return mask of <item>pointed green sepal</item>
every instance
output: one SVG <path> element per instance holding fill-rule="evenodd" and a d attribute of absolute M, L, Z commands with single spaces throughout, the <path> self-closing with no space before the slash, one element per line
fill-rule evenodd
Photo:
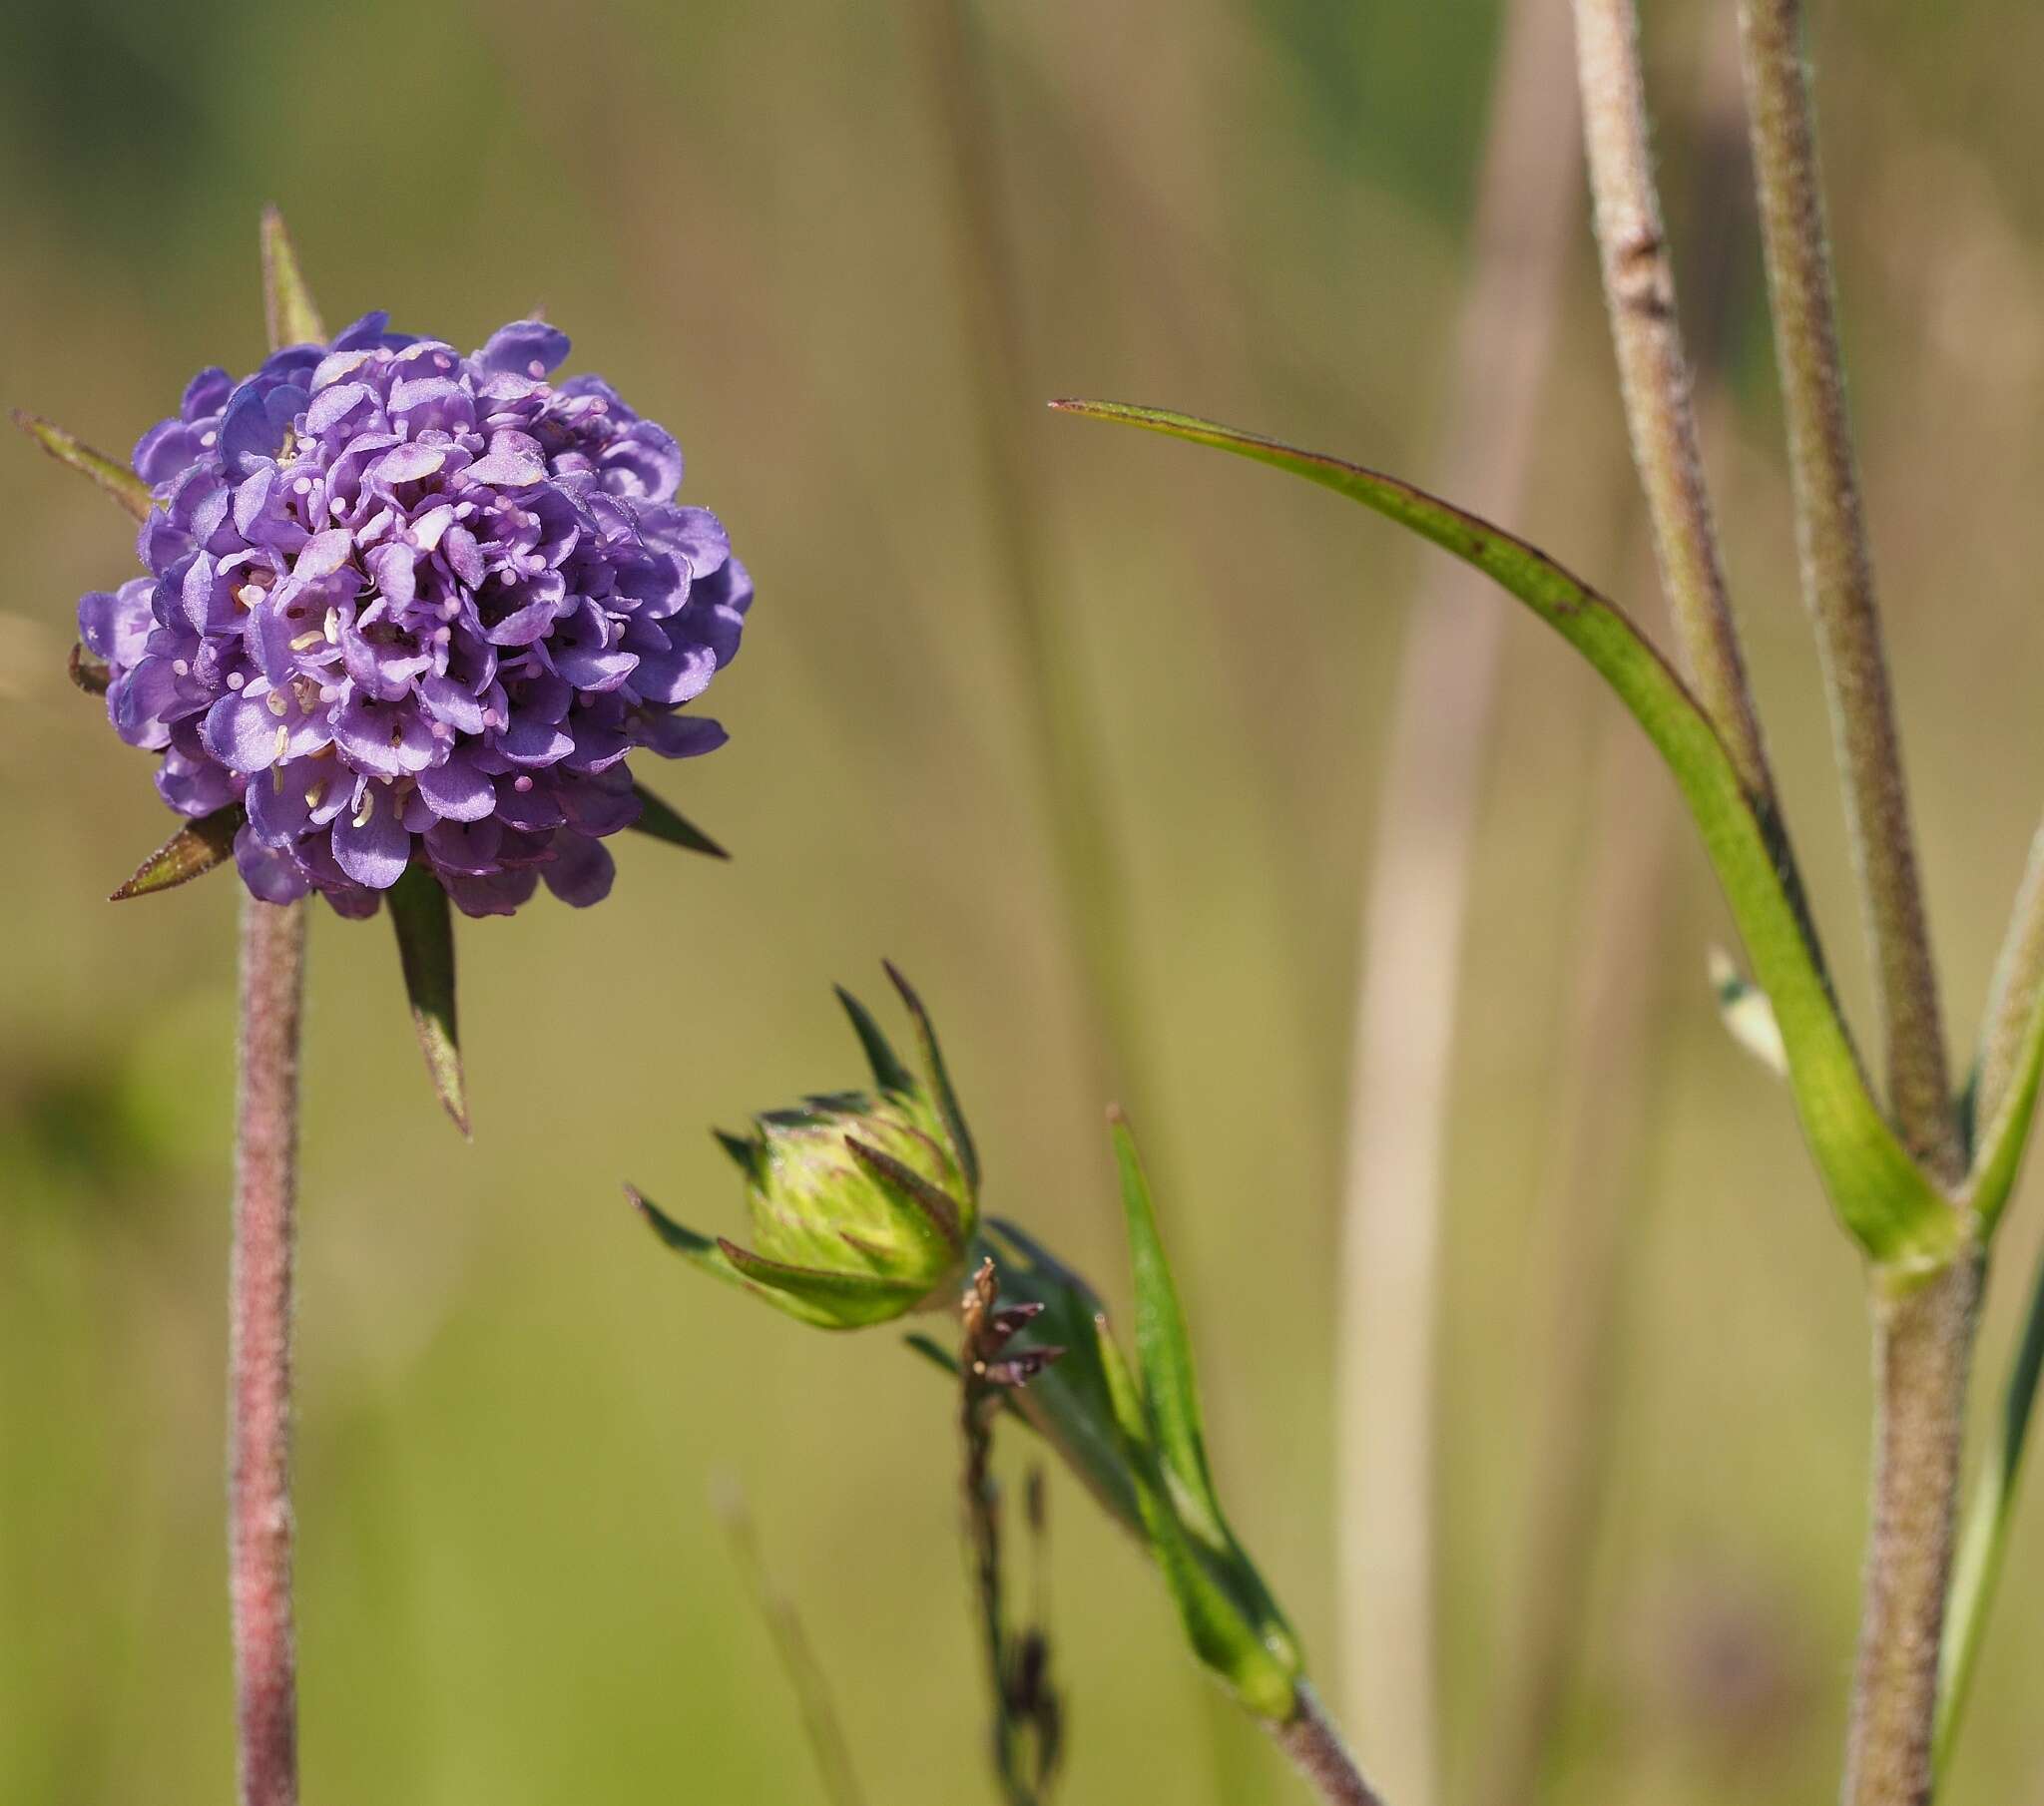
<path fill-rule="evenodd" d="M 713 1129 L 713 1137 L 750 1182 L 759 1179 L 763 1170 L 764 1146 L 760 1141 L 719 1129 Z"/>
<path fill-rule="evenodd" d="M 1155 1464 L 1151 1416 L 1102 1315 L 1095 1320 L 1093 1341 L 1135 1482 L 1139 1508 L 1152 1551 L 1176 1604 L 1188 1640 L 1198 1658 L 1218 1676 L 1252 1714 L 1274 1723 L 1288 1722 L 1297 1710 L 1298 1664 L 1276 1653 L 1197 1556 Z"/>
<path fill-rule="evenodd" d="M 396 936 L 409 1008 L 430 1079 L 446 1112 L 465 1136 L 471 1135 L 458 1034 L 455 960 L 450 903 L 446 892 L 422 863 L 409 865 L 385 897 Z"/>
<path fill-rule="evenodd" d="M 948 1075 L 932 1021 L 914 989 L 892 962 L 883 962 L 883 967 L 912 1018 L 929 1084 L 957 1162 L 974 1197 L 980 1186 L 980 1168 L 974 1143 Z"/>
<path fill-rule="evenodd" d="M 904 1162 L 863 1141 L 854 1134 L 845 1135 L 844 1147 L 866 1172 L 907 1199 L 928 1230 L 928 1236 L 947 1249 L 953 1258 L 964 1253 L 965 1239 L 957 1205 L 945 1192 L 925 1179 Z"/>
<path fill-rule="evenodd" d="M 670 844 L 721 859 L 731 857 L 726 849 L 688 821 L 662 799 L 640 784 L 634 784 L 634 793 L 641 805 L 640 815 L 628 825 L 633 829 Z"/>
<path fill-rule="evenodd" d="M 786 1263 L 759 1255 L 721 1236 L 716 1245 L 732 1268 L 772 1303 L 790 1302 L 800 1308 L 790 1313 L 832 1329 L 853 1329 L 892 1319 L 921 1300 L 927 1289 L 910 1282 L 898 1281 L 867 1274 L 829 1270 Z"/>
<path fill-rule="evenodd" d="M 1830 1196 L 1847 1230 L 1894 1285 L 1943 1268 L 1965 1241 L 1967 1225 L 1910 1157 L 1871 1095 L 1825 977 L 1777 814 L 1748 790 L 1718 732 L 1681 680 L 1619 608 L 1526 542 L 1409 484 L 1338 459 L 1181 414 L 1117 403 L 1058 400 L 1059 411 L 1134 426 L 1262 462 L 1335 491 L 1424 537 L 1491 578 L 1557 631 L 1599 673 L 1643 727 L 1676 779 L 1696 823 L 1782 1034 L 1799 1118 Z"/>
<path fill-rule="evenodd" d="M 327 334 L 300 268 L 297 257 L 278 209 L 268 205 L 261 215 L 260 239 L 266 330 L 271 351 L 298 344 L 326 342 Z"/>
<path fill-rule="evenodd" d="M 87 477 L 138 522 L 146 519 L 155 503 L 149 486 L 129 467 L 81 442 L 78 438 L 46 420 L 17 409 L 12 416 L 15 423 L 55 459 Z"/>
<path fill-rule="evenodd" d="M 765 1291 L 753 1284 L 728 1260 L 718 1242 L 689 1229 L 667 1215 L 645 1195 L 629 1185 L 625 1188 L 627 1197 L 663 1243 L 705 1273 L 739 1289 L 766 1299 L 788 1315 L 816 1327 L 833 1327 L 832 1318 L 807 1308 L 787 1294 Z"/>
<path fill-rule="evenodd" d="M 1765 993 L 1745 977 L 1722 948 L 1712 947 L 1708 959 L 1709 980 L 1725 1027 L 1735 1042 L 1778 1077 L 1788 1077 L 1788 1058 L 1774 1010 Z"/>
<path fill-rule="evenodd" d="M 875 1020 L 858 999 L 840 985 L 834 990 L 860 1042 L 876 1087 L 884 1093 L 910 1094 L 915 1088 L 913 1077 L 901 1061 Z"/>
<path fill-rule="evenodd" d="M 160 892 L 196 879 L 232 858 L 235 838 L 247 815 L 242 803 L 235 803 L 188 822 L 152 854 L 136 870 L 111 896 L 110 901 L 122 901 Z"/>

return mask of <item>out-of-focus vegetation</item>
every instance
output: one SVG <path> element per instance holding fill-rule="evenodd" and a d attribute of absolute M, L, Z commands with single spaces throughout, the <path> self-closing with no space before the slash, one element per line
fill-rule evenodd
<path fill-rule="evenodd" d="M 868 1797 L 907 1806 L 979 1797 L 982 1706 L 955 1531 L 951 1399 L 886 1337 L 799 1337 L 664 1255 L 621 1200 L 624 1177 L 705 1219 L 737 1203 L 706 1125 L 841 1073 L 840 1026 L 817 986 L 902 959 L 939 1013 L 989 1169 L 988 1197 L 1122 1294 L 1113 1178 L 1055 887 L 976 439 L 922 5 L 282 8 L 17 0 L 0 29 L 0 391 L 120 451 L 203 363 L 260 356 L 256 211 L 278 200 L 330 318 L 372 307 L 467 344 L 537 302 L 690 453 L 686 498 L 718 508 L 760 584 L 745 655 L 710 697 L 734 743 L 655 780 L 737 855 L 728 869 L 635 839 L 598 917 L 549 906 L 459 931 L 475 1146 L 450 1132 L 419 1070 L 386 926 L 318 918 L 312 952 L 302 1245 L 300 1493 L 304 1766 L 317 1796 L 434 1803 L 815 1798 L 794 1709 L 706 1501 L 713 1470 L 736 1469 L 838 1693 Z M 22 441 L 5 450 L 10 579 L 0 602 L 0 769 L 10 852 L 0 934 L 0 1799 L 189 1806 L 227 1797 L 232 1759 L 220 1501 L 232 879 L 114 910 L 99 900 L 167 830 L 147 770 L 63 679 L 74 597 L 131 572 L 122 517 Z M 1330 1253 L 1357 890 L 1400 613 L 1421 548 L 1291 484 L 1024 409 L 1008 426 L 1043 476 L 1063 643 L 1095 701 L 1139 953 L 1142 1126 L 1199 1344 L 1216 1461 L 1240 1524 L 1312 1650 L 1328 1650 Z M 1491 5 L 1188 0 L 1021 7 L 979 9 L 1036 388 L 1168 401 L 1426 478 L 1496 23 Z M 1863 1530 L 1861 1297 L 1777 1086 L 1718 1029 L 1703 954 L 1728 929 L 1701 855 L 1685 844 L 1670 886 L 1654 1109 L 1606 1534 L 1554 1783 L 1573 1803 L 1811 1798 L 1835 1772 Z M 2044 207 L 2034 90 L 2044 16 L 2011 0 L 1950 12 L 1821 7 L 1823 113 L 1866 471 L 1936 931 L 1966 1037 L 2041 796 Z M 1513 620 L 1477 881 L 1452 1176 L 1443 1532 L 1448 1788 L 1469 1778 L 1496 1672 L 1552 1297 L 1568 1266 L 1532 1211 L 1604 696 L 1532 623 Z M 1166 1598 L 1088 1501 L 1056 1487 L 1054 1631 L 1071 1710 L 1070 1800 L 1294 1798 L 1276 1757 L 1182 1656 Z M 1849 1003 L 1864 1002 L 1813 661 L 1795 587 L 1755 250 L 1745 244 L 1728 402 L 1712 423 L 1733 576 L 1787 799 Z M 1629 578 L 1633 501 L 1586 230 L 1526 533 L 1593 579 Z M 2044 1504 L 2026 1500 L 1951 1799 L 2025 1799 L 2044 1782 L 2031 1681 L 2044 1650 Z M 1650 9 L 1671 202 L 1700 150 L 1689 101 L 1723 7 Z M 1984 1345 L 1983 1417 L 2043 1217 L 2017 1201 Z"/>

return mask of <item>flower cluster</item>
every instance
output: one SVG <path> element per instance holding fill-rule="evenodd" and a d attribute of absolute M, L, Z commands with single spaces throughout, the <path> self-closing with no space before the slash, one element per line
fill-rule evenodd
<path fill-rule="evenodd" d="M 641 807 L 624 761 L 636 747 L 677 758 L 711 750 L 726 737 L 716 721 L 679 712 L 737 653 L 752 586 L 715 515 L 673 502 L 684 468 L 677 441 L 592 375 L 550 380 L 570 349 L 566 335 L 538 319 L 510 323 L 467 358 L 442 342 L 394 332 L 373 312 L 329 341 L 281 350 L 240 384 L 215 367 L 192 380 L 179 413 L 142 436 L 133 465 L 157 498 L 138 541 L 149 575 L 80 602 L 81 641 L 109 667 L 109 715 L 124 740 L 162 753 L 157 787 L 173 809 L 192 818 L 244 804 L 235 858 L 251 891 L 278 903 L 318 890 L 342 914 L 364 915 L 417 859 L 467 914 L 511 913 L 544 881 L 569 904 L 590 904 L 608 892 L 614 867 L 601 839 L 634 821 Z"/>

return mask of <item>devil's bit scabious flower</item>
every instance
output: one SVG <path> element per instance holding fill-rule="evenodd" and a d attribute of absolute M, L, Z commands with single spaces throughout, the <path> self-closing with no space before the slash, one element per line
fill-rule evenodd
<path fill-rule="evenodd" d="M 365 915 L 416 859 L 468 915 L 509 914 L 544 881 L 563 901 L 584 906 L 607 894 L 614 864 L 602 841 L 641 813 L 625 760 L 638 747 L 672 758 L 710 751 L 727 737 L 716 721 L 679 712 L 736 654 L 753 588 L 715 515 L 673 501 L 684 470 L 678 442 L 592 374 L 552 381 L 570 340 L 539 319 L 510 323 L 467 358 L 442 342 L 389 331 L 377 311 L 329 341 L 282 349 L 240 384 L 216 367 L 193 378 L 179 412 L 142 436 L 132 462 L 157 499 L 138 540 L 147 575 L 80 602 L 80 638 L 109 667 L 108 713 L 124 740 L 162 754 L 157 786 L 171 808 L 190 818 L 245 804 L 234 856 L 251 892 L 278 903 L 318 890 L 342 914 Z"/>

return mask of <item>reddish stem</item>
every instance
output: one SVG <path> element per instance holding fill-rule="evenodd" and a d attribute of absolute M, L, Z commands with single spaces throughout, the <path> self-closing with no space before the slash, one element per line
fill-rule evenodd
<path fill-rule="evenodd" d="M 303 904 L 281 907 L 246 899 L 242 927 L 237 1150 L 231 1268 L 229 1512 L 232 1613 L 237 1693 L 239 1796 L 242 1806 L 296 1806 L 298 1794 L 290 1484 L 292 1275 L 299 1046 L 305 925 Z"/>

